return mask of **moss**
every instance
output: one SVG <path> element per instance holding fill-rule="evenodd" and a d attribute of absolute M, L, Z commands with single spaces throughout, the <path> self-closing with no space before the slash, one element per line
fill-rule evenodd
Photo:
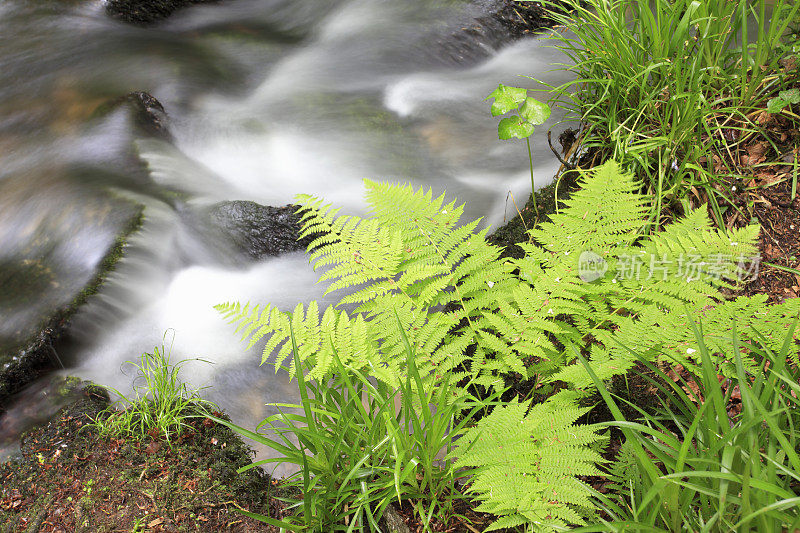
<path fill-rule="evenodd" d="M 111 246 L 98 267 L 94 277 L 78 295 L 66 306 L 58 310 L 41 323 L 36 333 L 23 342 L 19 343 L 15 346 L 1 346 L 0 355 L 8 354 L 10 360 L 7 365 L 0 369 L 0 402 L 54 366 L 54 344 L 60 339 L 78 308 L 86 302 L 90 296 L 95 294 L 123 255 L 125 246 L 131 234 L 141 227 L 143 220 L 143 208 L 138 206 Z"/>
<path fill-rule="evenodd" d="M 113 244 L 98 267 L 96 275 L 93 279 L 73 300 L 65 312 L 64 318 L 68 318 L 72 316 L 77 309 L 87 301 L 89 297 L 97 293 L 100 287 L 107 278 L 110 272 L 114 270 L 117 263 L 124 256 L 124 250 L 129 238 L 132 234 L 140 229 L 144 218 L 142 207 L 138 207 L 135 213 L 131 218 L 128 223 L 117 236 Z"/>
<path fill-rule="evenodd" d="M 270 479 L 259 469 L 252 469 L 240 474 L 236 470 L 251 463 L 252 451 L 229 429 L 199 415 L 189 420 L 185 433 L 171 447 L 163 439 L 147 437 L 141 440 L 113 437 L 101 438 L 90 422 L 107 411 L 109 404 L 107 392 L 99 386 L 86 386 L 78 400 L 65 408 L 46 424 L 26 433 L 23 439 L 22 456 L 17 462 L 0 464 L 0 524 L 11 524 L 12 531 L 40 517 L 57 528 L 70 531 L 103 531 L 140 530 L 152 523 L 161 524 L 164 530 L 183 531 L 272 531 L 267 526 L 241 516 L 236 508 L 264 514 L 280 510 L 280 504 L 269 501 Z"/>
<path fill-rule="evenodd" d="M 497 229 L 489 238 L 490 243 L 504 247 L 504 257 L 519 258 L 525 256 L 523 251 L 517 243 L 527 242 L 528 238 L 527 232 L 537 224 L 545 221 L 549 221 L 550 215 L 556 212 L 556 190 L 558 190 L 558 205 L 563 208 L 563 203 L 576 188 L 578 172 L 565 172 L 561 179 L 556 180 L 551 184 L 536 191 L 535 196 L 539 215 L 537 220 L 537 212 L 533 202 L 533 195 L 530 196 L 527 202 L 517 215 L 506 224 Z"/>

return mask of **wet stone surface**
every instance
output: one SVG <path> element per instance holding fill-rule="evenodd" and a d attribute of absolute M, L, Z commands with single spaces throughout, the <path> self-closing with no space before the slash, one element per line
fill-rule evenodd
<path fill-rule="evenodd" d="M 257 259 L 305 249 L 309 240 L 297 241 L 300 228 L 299 217 L 295 212 L 296 206 L 289 205 L 280 207 L 264 206 L 251 201 L 229 201 L 214 205 L 207 211 L 208 219 L 218 232 L 228 238 L 230 243 L 240 252 L 252 259 Z"/>
<path fill-rule="evenodd" d="M 106 12 L 112 17 L 128 23 L 139 25 L 150 25 L 165 19 L 178 10 L 195 4 L 208 3 L 214 0 L 110 0 L 106 5 Z"/>
<path fill-rule="evenodd" d="M 73 312 L 96 290 L 121 253 L 125 237 L 139 225 L 141 211 L 139 207 L 110 195 L 94 191 L 88 195 L 63 175 L 33 178 L 22 176 L 0 182 L 0 194 L 5 202 L 0 216 L 0 315 L 3 319 L 0 323 L 0 410 L 5 398 L 38 376 L 42 370 L 58 366 L 58 357 L 54 345 L 62 335 Z M 34 201 L 30 190 L 46 186 L 56 192 L 47 199 Z"/>

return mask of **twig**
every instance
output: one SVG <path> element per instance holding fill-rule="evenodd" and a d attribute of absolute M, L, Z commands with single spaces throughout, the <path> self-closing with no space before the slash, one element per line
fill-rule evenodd
<path fill-rule="evenodd" d="M 551 150 L 556 157 L 567 170 L 574 170 L 575 166 L 564 160 L 558 152 L 553 146 L 551 140 L 551 130 L 548 130 L 547 135 L 548 144 Z"/>

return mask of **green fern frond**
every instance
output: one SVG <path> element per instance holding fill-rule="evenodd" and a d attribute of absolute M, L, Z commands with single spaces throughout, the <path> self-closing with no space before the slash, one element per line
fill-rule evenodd
<path fill-rule="evenodd" d="M 599 474 L 597 466 L 603 458 L 588 445 L 603 439 L 593 428 L 573 424 L 587 409 L 562 402 L 547 402 L 531 406 L 530 401 L 520 403 L 516 401 L 494 408 L 492 412 L 467 431 L 458 442 L 456 466 L 477 469 L 469 489 L 481 503 L 476 509 L 502 517 L 489 531 L 511 524 L 531 523 L 536 531 L 549 531 L 571 524 L 583 524 L 586 518 L 592 514 L 591 490 L 574 476 Z"/>
<path fill-rule="evenodd" d="M 646 215 L 648 211 L 644 197 L 637 193 L 641 186 L 633 179 L 633 174 L 623 173 L 616 162 L 610 161 L 597 169 L 589 176 L 585 176 L 579 183 L 580 188 L 566 203 L 567 209 L 550 217 L 550 222 L 541 224 L 530 232 L 532 238 L 541 244 L 549 251 L 556 254 L 580 251 L 589 247 L 602 252 L 611 247 L 616 247 L 632 243 L 646 224 Z"/>
<path fill-rule="evenodd" d="M 331 349 L 324 346 L 335 324 L 362 323 L 358 341 L 372 347 L 371 363 L 393 384 L 402 378 L 404 342 L 396 324 L 395 311 L 417 352 L 426 380 L 453 371 L 489 388 L 501 386 L 507 373 L 565 381 L 579 388 L 593 385 L 581 366 L 573 368 L 574 348 L 590 354 L 590 364 L 602 379 L 626 372 L 635 362 L 630 349 L 656 358 L 656 353 L 691 365 L 692 348 L 685 315 L 711 314 L 704 322 L 710 336 L 723 338 L 734 317 L 752 317 L 741 328 L 761 327 L 764 335 L 777 338 L 786 320 L 759 318 L 763 306 L 754 299 L 735 304 L 723 302 L 718 289 L 735 285 L 743 262 L 754 255 L 758 229 L 754 224 L 726 234 L 714 229 L 703 208 L 651 235 L 641 232 L 647 225 L 645 201 L 632 177 L 610 161 L 585 176 L 580 189 L 560 214 L 530 232 L 534 242 L 522 244 L 527 256 L 512 262 L 500 260 L 500 249 L 487 243 L 484 230 L 476 232 L 478 221 L 458 226 L 464 207 L 426 190 L 366 181 L 372 219 L 341 215 L 317 197 L 301 196 L 302 237 L 313 237 L 308 251 L 315 268 L 326 268 L 320 279 L 331 282 L 327 292 L 349 290 L 336 306 L 355 305 L 351 321 L 328 309 L 320 323 L 309 308 L 297 323 L 301 361 L 309 360 L 316 376 L 329 370 Z M 233 305 L 221 309 L 253 343 L 268 335 L 265 351 L 276 350 L 276 364 L 288 356 L 288 319 L 275 309 Z M 588 279 L 582 269 L 587 255 L 605 270 Z"/>

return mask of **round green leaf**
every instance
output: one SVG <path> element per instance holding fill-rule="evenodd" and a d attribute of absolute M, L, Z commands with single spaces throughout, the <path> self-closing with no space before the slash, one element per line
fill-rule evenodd
<path fill-rule="evenodd" d="M 800 90 L 796 88 L 786 90 L 779 92 L 778 97 L 788 103 L 792 104 L 796 104 L 800 103 Z"/>
<path fill-rule="evenodd" d="M 768 103 L 766 110 L 771 113 L 779 113 L 788 103 L 787 101 L 779 97 L 771 98 Z"/>
<path fill-rule="evenodd" d="M 512 137 L 522 139 L 529 137 L 534 131 L 534 125 L 527 121 L 519 117 L 515 116 L 516 117 L 508 117 L 501 120 L 498 126 L 498 135 L 500 139 L 505 140 L 512 138 Z"/>
<path fill-rule="evenodd" d="M 537 100 L 531 97 L 528 97 L 520 109 L 520 115 L 528 121 L 535 125 L 543 124 L 549 117 L 551 113 L 551 109 L 548 105 Z"/>
<path fill-rule="evenodd" d="M 527 90 L 523 88 L 512 87 L 499 84 L 497 89 L 490 94 L 486 99 L 493 98 L 495 99 L 491 106 L 491 110 L 492 116 L 496 116 L 504 114 L 512 110 L 517 109 L 520 104 L 526 100 Z"/>

